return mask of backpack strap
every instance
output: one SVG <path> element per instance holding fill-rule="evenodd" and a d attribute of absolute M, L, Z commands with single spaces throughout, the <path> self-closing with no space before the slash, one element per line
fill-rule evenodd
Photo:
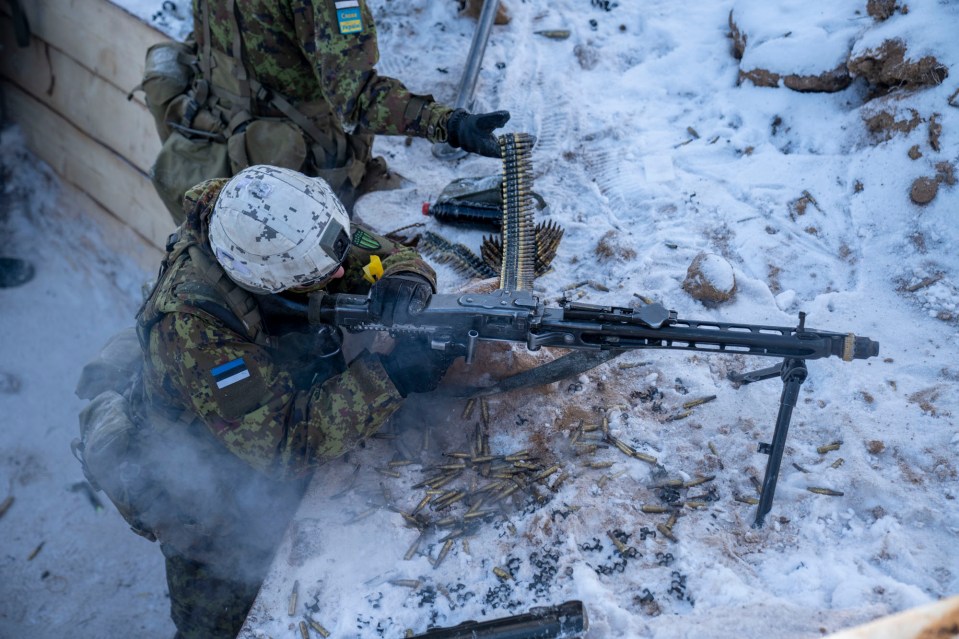
<path fill-rule="evenodd" d="M 228 326 L 238 321 L 243 329 L 241 333 L 258 345 L 268 347 L 273 346 L 272 341 L 265 331 L 261 312 L 252 294 L 239 286 L 228 277 L 219 263 L 197 245 L 193 244 L 187 248 L 193 266 L 204 281 L 211 286 L 230 313 L 232 321 L 223 322 Z M 220 314 L 214 311 L 214 316 L 220 319 Z"/>

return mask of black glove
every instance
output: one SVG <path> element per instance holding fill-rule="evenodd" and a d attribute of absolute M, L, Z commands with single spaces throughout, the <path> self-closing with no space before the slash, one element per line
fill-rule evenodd
<path fill-rule="evenodd" d="M 427 339 L 420 337 L 400 336 L 391 354 L 380 357 L 381 361 L 395 387 L 404 398 L 411 393 L 423 393 L 432 391 L 436 388 L 455 357 L 445 352 L 432 349 Z"/>
<path fill-rule="evenodd" d="M 452 147 L 479 154 L 487 157 L 500 158 L 501 154 L 499 144 L 492 131 L 505 125 L 510 118 L 510 112 L 503 110 L 482 114 L 472 114 L 463 109 L 457 109 L 451 114 L 447 124 L 448 144 Z"/>
<path fill-rule="evenodd" d="M 425 277 L 411 272 L 404 272 L 383 277 L 374 284 L 370 291 L 371 311 L 376 320 L 388 326 L 397 323 L 403 323 L 411 316 L 421 311 L 427 304 L 432 294 L 432 285 Z"/>

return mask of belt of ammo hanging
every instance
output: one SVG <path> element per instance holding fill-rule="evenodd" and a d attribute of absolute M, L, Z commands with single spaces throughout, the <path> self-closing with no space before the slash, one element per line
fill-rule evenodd
<path fill-rule="evenodd" d="M 536 250 L 534 220 L 535 201 L 532 195 L 533 181 L 531 154 L 535 139 L 529 133 L 511 133 L 498 137 L 503 163 L 502 198 L 502 259 L 500 273 L 500 288 L 508 291 L 532 290 L 535 273 L 534 269 Z"/>

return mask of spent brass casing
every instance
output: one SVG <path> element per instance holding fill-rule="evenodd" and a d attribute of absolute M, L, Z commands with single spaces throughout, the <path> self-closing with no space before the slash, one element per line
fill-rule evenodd
<path fill-rule="evenodd" d="M 294 582 L 288 605 L 288 616 L 294 616 L 296 611 L 298 595 L 299 585 L 299 580 L 294 581 Z"/>
<path fill-rule="evenodd" d="M 813 493 L 822 495 L 829 496 L 839 497 L 844 496 L 844 492 L 822 487 L 807 487 L 808 491 Z"/>
<path fill-rule="evenodd" d="M 411 588 L 415 589 L 420 587 L 422 583 L 420 580 L 414 579 L 393 579 L 388 582 L 389 584 L 398 586 L 403 587 Z"/>
<path fill-rule="evenodd" d="M 447 507 L 463 499 L 466 495 L 466 491 L 450 491 L 447 495 L 435 500 L 431 505 L 431 508 L 435 510 Z"/>
<path fill-rule="evenodd" d="M 325 639 L 330 636 L 331 633 L 324 627 L 313 619 L 307 619 L 308 624 L 319 634 Z"/>
<path fill-rule="evenodd" d="M 658 464 L 658 460 L 656 457 L 637 451 L 633 455 L 633 457 L 642 461 L 652 464 Z"/>
<path fill-rule="evenodd" d="M 570 439 L 570 445 L 575 446 L 584 432 L 581 428 L 577 428 L 573 433 Z"/>
<path fill-rule="evenodd" d="M 652 514 L 660 514 L 670 512 L 671 509 L 665 506 L 660 505 L 648 504 L 644 504 L 641 508 L 641 512 Z"/>
<path fill-rule="evenodd" d="M 513 463 L 514 467 L 525 470 L 537 471 L 542 469 L 542 465 L 530 462 L 522 461 L 518 461 Z"/>
<path fill-rule="evenodd" d="M 435 522 L 435 526 L 439 528 L 448 528 L 457 525 L 461 521 L 456 517 L 448 517 L 443 519 L 442 519 Z"/>
<path fill-rule="evenodd" d="M 457 471 L 465 469 L 467 465 L 465 461 L 461 461 L 456 463 L 436 465 L 432 468 L 436 470 L 453 471 Z"/>
<path fill-rule="evenodd" d="M 567 472 L 563 472 L 554 482 L 549 488 L 551 492 L 557 492 L 562 485 L 571 475 Z"/>
<path fill-rule="evenodd" d="M 631 446 L 625 442 L 615 437 L 610 437 L 612 443 L 622 452 L 628 456 L 635 456 L 637 451 Z"/>
<path fill-rule="evenodd" d="M 839 450 L 843 442 L 841 441 L 835 441 L 829 444 L 817 447 L 817 452 L 820 454 L 825 454 L 829 452 Z"/>
<path fill-rule="evenodd" d="M 408 549 L 404 556 L 404 560 L 410 560 L 415 555 L 418 550 L 423 538 L 423 534 L 420 534 L 414 541 Z"/>
<path fill-rule="evenodd" d="M 585 466 L 589 468 L 596 469 L 604 469 L 612 467 L 616 463 L 612 461 L 592 461 L 586 463 Z"/>
<path fill-rule="evenodd" d="M 627 555 L 629 548 L 610 531 L 607 531 L 607 535 L 613 543 L 619 553 L 623 556 Z"/>
<path fill-rule="evenodd" d="M 560 465 L 554 465 L 539 473 L 532 478 L 532 481 L 540 481 L 545 479 L 559 471 Z"/>
<path fill-rule="evenodd" d="M 464 521 L 472 521 L 476 519 L 481 519 L 499 512 L 499 510 L 490 508 L 492 509 L 488 509 L 478 510 L 474 512 L 470 512 L 466 513 L 463 517 Z"/>
<path fill-rule="evenodd" d="M 14 503 L 15 497 L 11 495 L 6 498 L 0 505 L 0 518 L 2 518 Z"/>
<path fill-rule="evenodd" d="M 583 442 L 578 442 L 574 447 L 574 452 L 577 456 L 584 455 L 591 455 L 597 452 L 599 446 L 595 444 L 587 444 Z"/>
<path fill-rule="evenodd" d="M 686 402 L 682 405 L 683 409 L 690 409 L 712 401 L 717 398 L 716 394 L 704 397 Z"/>
<path fill-rule="evenodd" d="M 411 514 L 415 515 L 418 512 L 423 508 L 433 499 L 434 495 L 426 494 L 413 510 Z"/>
<path fill-rule="evenodd" d="M 451 549 L 454 543 L 454 539 L 448 539 L 444 544 L 437 558 L 433 564 L 434 569 L 438 567 L 446 557 Z"/>
<path fill-rule="evenodd" d="M 671 541 L 678 542 L 678 540 L 670 528 L 663 524 L 657 524 L 656 527 L 659 532 L 665 537 Z"/>
<path fill-rule="evenodd" d="M 698 486 L 705 483 L 713 481 L 715 478 L 715 476 L 706 476 L 700 477 L 686 482 L 683 485 L 684 488 L 688 488 Z"/>
<path fill-rule="evenodd" d="M 610 292 L 609 288 L 603 284 L 595 280 L 589 280 L 588 283 L 592 288 L 601 292 Z"/>

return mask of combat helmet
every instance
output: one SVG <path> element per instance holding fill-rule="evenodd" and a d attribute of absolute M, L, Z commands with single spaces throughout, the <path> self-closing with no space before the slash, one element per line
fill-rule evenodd
<path fill-rule="evenodd" d="M 346 257 L 350 245 L 348 213 L 328 184 L 320 178 L 306 176 L 289 169 L 257 164 L 240 171 L 224 185 L 214 206 L 209 225 L 209 238 L 215 257 L 230 278 L 240 286 L 254 293 L 267 294 L 316 286 L 331 278 Z"/>

